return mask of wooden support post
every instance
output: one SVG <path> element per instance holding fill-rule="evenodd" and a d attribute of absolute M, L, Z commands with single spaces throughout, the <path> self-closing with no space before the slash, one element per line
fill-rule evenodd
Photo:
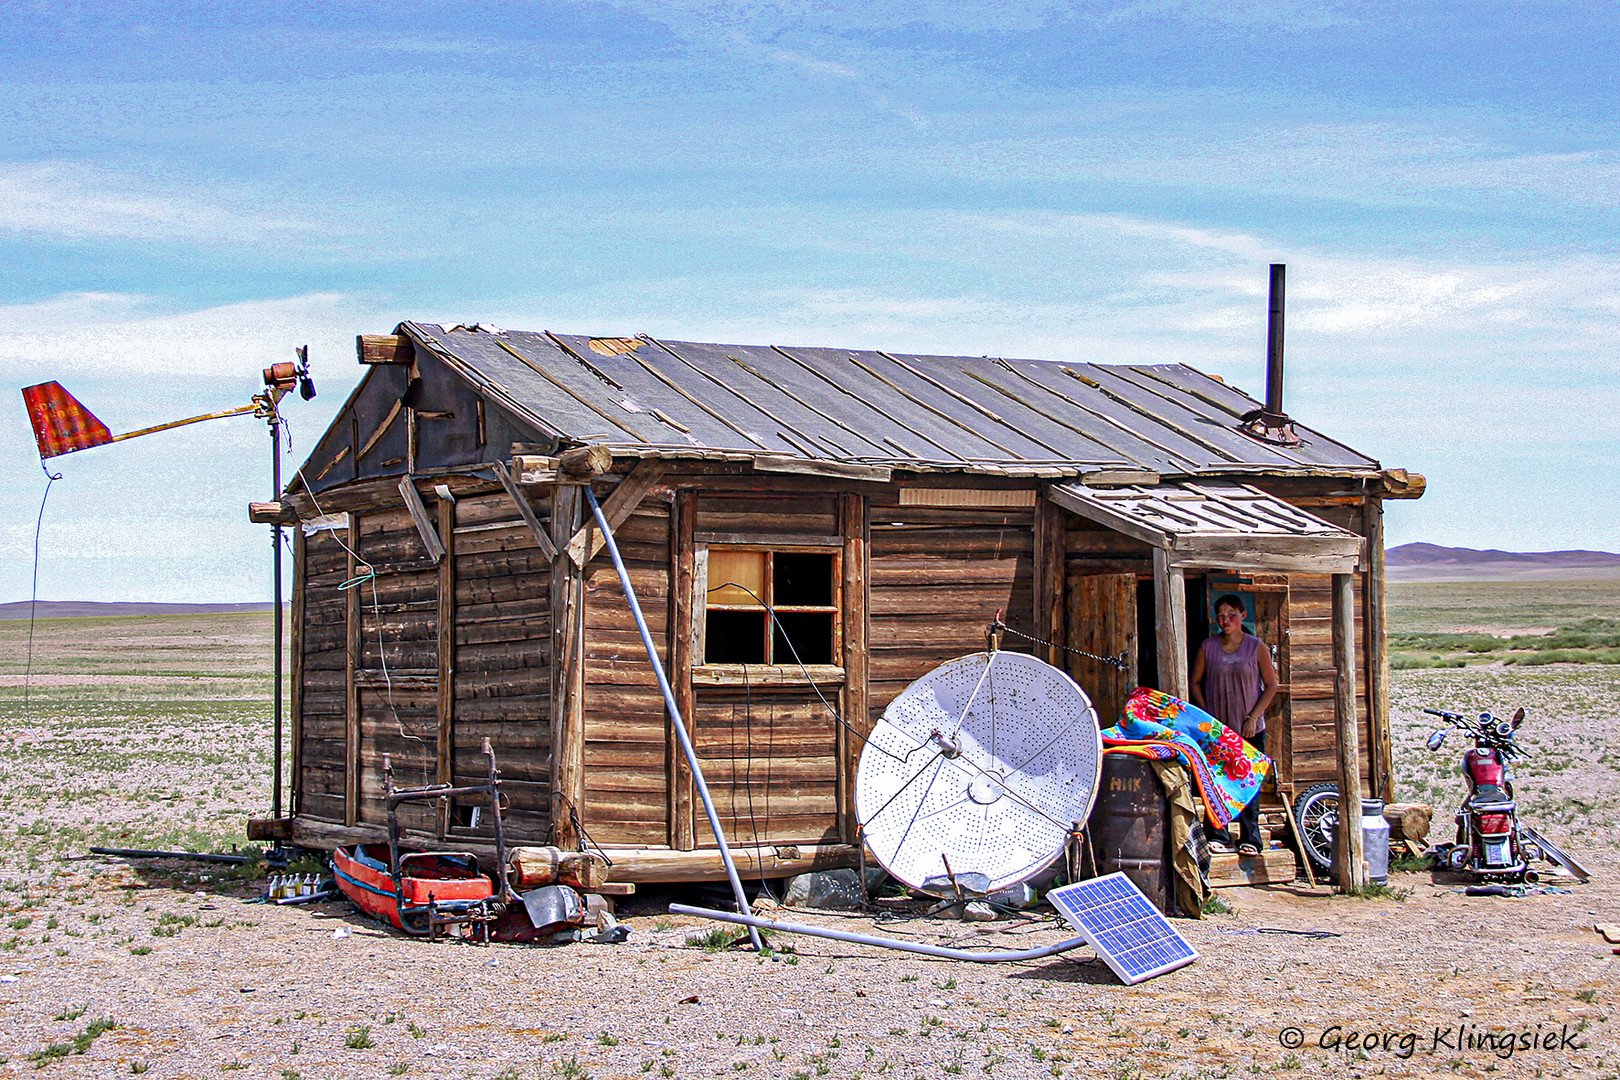
<path fill-rule="evenodd" d="M 703 604 L 706 581 L 697 581 L 694 536 L 697 496 L 694 490 L 681 490 L 676 493 L 670 518 L 672 567 L 670 597 L 672 606 L 669 680 L 683 717 L 689 725 L 695 723 L 692 667 L 700 660 L 695 654 L 694 616 L 698 605 Z M 692 773 L 666 709 L 666 760 L 668 829 L 669 845 L 676 850 L 695 850 L 694 815 L 695 786 Z"/>
<path fill-rule="evenodd" d="M 565 850 L 577 850 L 581 839 L 573 815 L 584 818 L 583 747 L 584 656 L 583 651 L 584 582 L 582 571 L 566 557 L 553 558 L 550 587 L 553 636 L 551 680 L 552 755 L 551 760 L 551 814 L 556 846 Z M 578 485 L 558 484 L 553 488 L 551 522 L 553 551 L 560 550 L 580 527 L 585 500 Z"/>
<path fill-rule="evenodd" d="M 557 559 L 558 548 L 537 517 L 527 497 L 514 481 L 504 463 L 498 461 L 493 464 L 494 472 L 514 505 L 540 550 L 548 561 Z M 553 518 L 554 530 L 556 518 L 554 513 Z"/>
<path fill-rule="evenodd" d="M 1154 548 L 1153 555 L 1156 614 L 1156 634 L 1160 690 L 1183 700 L 1189 698 L 1190 672 L 1187 633 L 1186 597 L 1184 572 L 1181 567 L 1171 565 L 1168 552 L 1161 548 Z"/>
<path fill-rule="evenodd" d="M 1366 575 L 1363 584 L 1364 628 L 1369 708 L 1369 759 L 1371 767 L 1370 789 L 1386 802 L 1392 802 L 1394 798 L 1388 679 L 1389 665 L 1385 556 L 1382 500 L 1375 495 L 1368 495 L 1363 506 L 1365 533 L 1368 552 Z"/>
<path fill-rule="evenodd" d="M 417 490 L 411 476 L 407 475 L 400 478 L 398 489 L 405 506 L 417 530 L 428 557 L 436 563 L 444 558 L 446 548 L 427 513 L 426 507 Z"/>
<path fill-rule="evenodd" d="M 454 733 L 456 622 L 456 583 L 454 546 L 455 499 L 446 485 L 436 486 L 438 529 L 447 549 L 438 567 L 438 630 L 437 777 L 439 783 L 452 784 L 454 779 L 453 741 Z M 450 823 L 448 800 L 437 800 L 438 811 L 437 830 L 441 838 L 446 835 Z"/>
<path fill-rule="evenodd" d="M 345 591 L 345 755 L 344 806 L 345 824 L 351 826 L 358 824 L 360 781 L 360 726 L 358 676 L 361 657 L 361 625 L 360 588 L 350 588 Z M 360 539 L 360 515 L 350 513 L 348 531 L 347 579 L 351 580 L 357 576 L 360 564 L 356 556 Z"/>
<path fill-rule="evenodd" d="M 1340 792 L 1336 854 L 1340 890 L 1347 892 L 1364 888 L 1367 882 L 1360 820 L 1362 793 L 1356 698 L 1354 622 L 1352 574 L 1337 573 L 1332 576 L 1332 641 L 1335 671 L 1334 695 L 1339 788 Z"/>
<path fill-rule="evenodd" d="M 296 813 L 301 803 L 302 775 L 304 656 L 305 577 L 306 543 L 302 528 L 295 525 L 293 529 L 293 554 L 290 640 L 289 644 L 290 674 L 289 723 L 291 749 L 289 797 L 287 813 L 289 817 Z"/>
<path fill-rule="evenodd" d="M 1047 499 L 1039 498 L 1036 502 L 1034 516 L 1034 635 L 1054 644 L 1047 646 L 1037 646 L 1034 654 L 1053 666 L 1064 667 L 1062 650 L 1057 645 L 1064 640 L 1064 581 L 1066 566 L 1066 542 L 1063 511 Z"/>
<path fill-rule="evenodd" d="M 602 503 L 602 510 L 610 528 L 615 530 L 628 519 L 648 493 L 662 477 L 665 471 L 665 463 L 656 459 L 648 459 L 639 463 Z M 596 527 L 593 514 L 567 543 L 566 552 L 576 566 L 583 567 L 602 550 L 607 542 Z"/>
<path fill-rule="evenodd" d="M 860 843 L 860 829 L 855 807 L 855 772 L 864 743 L 848 729 L 864 734 L 870 731 L 868 680 L 869 645 L 868 594 L 870 548 L 868 502 L 861 494 L 844 494 L 840 500 L 840 517 L 843 540 L 841 595 L 843 654 L 841 660 L 846 674 L 842 697 L 842 715 L 846 723 L 835 728 L 838 762 L 838 809 L 839 835 L 847 843 Z"/>

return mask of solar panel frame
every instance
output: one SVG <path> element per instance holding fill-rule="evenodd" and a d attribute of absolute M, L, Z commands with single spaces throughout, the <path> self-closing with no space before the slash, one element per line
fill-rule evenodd
<path fill-rule="evenodd" d="M 1046 897 L 1082 936 L 1125 984 L 1132 985 L 1190 964 L 1200 955 L 1174 928 L 1167 919 L 1122 871 L 1051 890 Z"/>

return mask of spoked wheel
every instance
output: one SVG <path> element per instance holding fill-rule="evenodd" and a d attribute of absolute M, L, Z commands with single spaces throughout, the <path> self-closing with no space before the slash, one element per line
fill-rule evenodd
<path fill-rule="evenodd" d="M 1339 791 L 1337 785 L 1331 782 L 1314 784 L 1302 790 L 1294 801 L 1294 823 L 1306 854 L 1318 872 L 1328 871 L 1331 866 L 1339 814 Z"/>

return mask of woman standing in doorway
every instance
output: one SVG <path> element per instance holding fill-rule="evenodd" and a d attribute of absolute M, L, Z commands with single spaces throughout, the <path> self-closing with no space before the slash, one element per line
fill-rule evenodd
<path fill-rule="evenodd" d="M 1220 597 L 1215 604 L 1215 619 L 1220 632 L 1206 639 L 1195 657 L 1190 690 L 1193 702 L 1260 750 L 1264 751 L 1265 713 L 1278 690 L 1279 683 L 1269 651 L 1257 636 L 1246 633 L 1243 624 L 1247 610 L 1241 597 L 1229 593 Z M 1258 823 L 1259 797 L 1257 793 L 1241 813 L 1238 853 L 1243 856 L 1259 856 L 1262 846 Z"/>

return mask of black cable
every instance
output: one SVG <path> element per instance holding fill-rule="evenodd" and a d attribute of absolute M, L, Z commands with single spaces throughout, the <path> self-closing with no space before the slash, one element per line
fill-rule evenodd
<path fill-rule="evenodd" d="M 810 674 L 807 665 L 800 657 L 792 640 L 776 615 L 774 608 L 750 589 L 735 582 L 729 581 L 706 590 L 706 595 L 732 586 L 748 594 L 766 611 L 775 626 L 782 630 L 783 638 L 787 644 L 795 662 L 800 668 L 808 684 L 836 723 L 868 745 L 872 745 L 870 737 L 848 723 L 825 697 Z M 906 759 L 881 746 L 875 746 L 877 750 L 904 764 Z"/>
<path fill-rule="evenodd" d="M 54 482 L 63 478 L 63 474 L 51 472 L 42 458 L 41 467 L 47 477 L 47 485 L 43 494 L 37 519 L 33 550 L 33 564 L 28 643 L 25 662 L 24 705 L 24 722 L 31 720 L 30 703 L 31 675 L 31 663 L 35 629 L 35 620 L 37 604 L 37 585 L 40 557 L 40 540 L 44 510 L 50 489 Z"/>

